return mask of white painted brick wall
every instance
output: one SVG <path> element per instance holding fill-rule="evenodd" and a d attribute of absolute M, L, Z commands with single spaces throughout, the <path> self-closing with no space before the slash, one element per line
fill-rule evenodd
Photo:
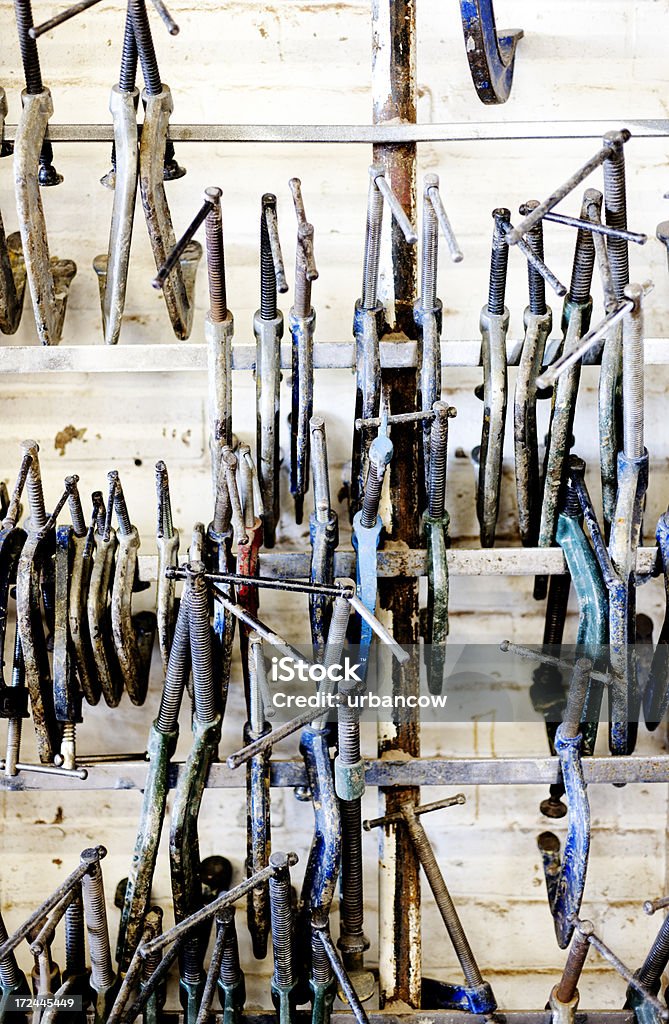
<path fill-rule="evenodd" d="M 540 4 L 498 0 L 498 25 L 523 25 L 513 95 L 504 108 L 484 108 L 476 99 L 467 70 L 457 4 L 423 0 L 418 10 L 419 119 L 436 121 L 607 120 L 666 117 L 666 34 L 669 0 L 546 0 Z M 271 4 L 172 0 L 181 35 L 170 39 L 154 18 L 154 32 L 163 78 L 174 90 L 175 122 L 368 123 L 371 109 L 369 8 L 365 0 L 277 0 Z M 22 436 L 40 438 L 48 498 L 54 497 L 66 472 L 79 471 L 84 493 L 101 485 L 107 468 L 117 465 L 147 552 L 153 550 L 153 462 L 164 457 L 171 472 L 175 517 L 183 535 L 210 511 L 204 376 L 144 374 L 135 378 L 101 375 L 1 380 L 0 475 L 12 477 Z M 229 298 L 240 341 L 249 341 L 258 288 L 257 247 L 259 196 L 265 190 L 277 191 L 284 250 L 290 268 L 294 254 L 294 224 L 287 180 L 300 175 L 309 217 L 316 226 L 318 336 L 325 340 L 349 340 L 352 308 L 359 289 L 369 147 L 182 145 L 176 151 L 189 176 L 167 187 L 177 231 L 188 222 L 207 183 L 223 187 Z M 543 1006 L 564 957 L 555 944 L 535 839 L 547 824 L 537 811 L 544 787 L 507 788 L 470 787 L 466 805 L 432 817 L 427 826 L 480 962 L 505 1007 Z M 420 171 L 438 171 L 446 204 L 466 257 L 459 267 L 442 258 L 440 281 L 446 345 L 477 336 L 479 310 L 486 296 L 491 208 L 541 197 L 594 150 L 592 141 L 430 143 L 420 147 Z M 9 928 L 69 870 L 83 845 L 102 841 L 110 850 L 105 866 L 108 895 L 127 871 L 140 802 L 137 792 L 93 794 L 1 794 L 0 872 Z M 641 913 L 641 901 L 666 889 L 666 786 L 591 787 L 594 835 L 584 910 L 618 952 L 636 968 L 658 925 Z M 112 196 L 97 183 L 109 165 L 108 145 L 56 146 L 56 163 L 66 183 L 43 194 L 53 254 L 75 258 L 80 269 L 71 291 L 63 341 L 68 344 L 100 343 L 97 282 L 90 263 L 106 246 Z M 109 0 L 40 41 L 43 75 L 54 95 L 55 121 L 108 122 L 108 92 L 117 72 L 124 4 Z M 542 608 L 532 601 L 530 579 L 454 579 L 451 585 L 452 641 L 504 638 L 537 642 L 542 634 Z M 481 404 L 471 394 L 481 372 L 451 368 L 444 373 L 444 392 L 460 411 L 453 424 L 448 497 L 454 544 L 475 544 L 474 479 L 468 456 L 480 435 Z M 422 749 L 450 755 L 544 753 L 545 737 L 539 723 L 515 727 L 482 721 L 474 725 L 426 729 Z M 138 208 L 122 345 L 173 340 L 162 301 L 149 284 L 154 266 Z M 630 226 L 651 235 L 665 214 L 667 140 L 632 140 L 627 147 Z M 156 671 L 146 709 L 87 710 L 80 750 L 143 748 L 160 683 Z M 202 854 L 226 853 L 240 877 L 245 851 L 245 818 L 239 795 L 221 790 L 205 796 L 201 833 Z M 647 374 L 648 445 L 652 461 L 647 532 L 667 503 L 666 369 L 654 367 Z M 315 407 L 327 416 L 335 492 L 339 468 L 349 455 L 353 398 L 351 373 L 323 371 L 317 375 Z M 647 336 L 666 336 L 669 289 L 664 251 L 653 238 L 644 249 L 631 248 L 632 278 L 657 283 L 647 305 Z M 274 845 L 306 854 L 312 812 L 286 792 L 273 793 Z M 11 124 L 18 118 L 21 81 L 11 2 L 0 0 L 0 82 L 8 92 Z M 455 961 L 428 891 L 424 900 L 425 970 L 440 977 L 456 977 Z M 597 457 L 595 408 L 596 370 L 584 370 L 576 422 L 577 450 L 594 465 Z M 592 957 L 581 988 L 584 1006 L 620 1006 L 625 986 Z M 251 441 L 254 427 L 252 375 L 240 372 L 235 377 L 234 418 L 236 433 Z M 526 294 L 524 262 L 512 252 L 508 296 L 513 338 L 520 339 Z M 572 234 L 553 224 L 546 229 L 547 262 L 568 282 Z M 267 965 L 254 963 L 242 926 L 242 950 L 252 1004 L 268 1006 Z M 511 438 L 507 438 L 500 539 L 516 534 Z M 226 752 L 238 742 L 243 715 L 238 666 L 221 745 Z M 365 838 L 368 931 L 376 931 L 376 839 Z M 7 231 L 16 229 L 10 160 L 0 161 L 0 203 Z M 640 607 L 662 621 L 662 587 L 652 583 L 640 595 Z M 166 843 L 162 843 L 155 898 L 169 904 Z M 201 341 L 207 282 L 200 274 L 193 341 Z M 55 437 L 70 424 L 86 432 L 58 454 Z M 284 477 L 284 532 L 304 544 L 307 531 L 288 527 L 291 507 Z M 3 344 L 36 343 L 29 310 L 17 335 Z M 661 750 L 663 737 L 642 731 L 640 750 Z M 264 618 L 278 622 L 278 602 L 263 598 Z M 304 610 L 294 601 L 284 623 L 299 622 Z M 365 751 L 375 751 L 374 731 L 365 727 Z M 375 814 L 376 793 L 365 795 L 365 813 Z M 38 21 L 52 13 L 50 5 L 34 4 Z M 187 718 L 183 716 L 180 755 L 187 749 Z M 555 337 L 560 329 L 559 302 L 553 297 Z M 286 378 L 281 396 L 287 411 L 289 394 Z M 564 207 L 578 214 L 580 197 Z"/>

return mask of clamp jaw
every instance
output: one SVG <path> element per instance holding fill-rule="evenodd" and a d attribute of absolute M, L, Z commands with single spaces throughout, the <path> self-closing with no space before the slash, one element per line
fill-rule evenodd
<path fill-rule="evenodd" d="M 139 185 L 149 237 L 157 269 L 161 268 L 175 245 L 175 237 L 164 185 L 164 157 L 168 141 L 169 119 L 174 107 L 169 87 L 163 84 L 160 92 L 154 95 L 145 90 L 142 95 L 145 111 L 139 151 Z M 175 335 L 180 340 L 186 340 L 191 334 L 194 310 L 194 291 L 197 268 L 202 255 L 202 246 L 192 239 L 186 247 L 176 266 L 163 285 L 166 305 Z"/>
<path fill-rule="evenodd" d="M 56 345 L 60 342 L 70 285 L 76 273 L 76 265 L 73 261 L 51 258 L 49 254 L 46 226 L 40 193 L 39 174 L 39 160 L 53 107 L 50 91 L 44 88 L 40 93 L 30 94 L 25 89 L 22 95 L 22 109 L 17 131 L 14 152 L 15 191 L 27 280 L 31 293 L 37 330 L 40 342 L 45 345 Z"/>
<path fill-rule="evenodd" d="M 481 534 L 481 546 L 493 547 L 498 514 L 502 472 L 502 463 L 508 387 L 507 371 L 506 340 L 509 324 L 509 311 L 505 306 L 503 314 L 490 314 L 486 305 L 479 316 L 482 340 L 483 388 L 484 413 L 480 448 L 472 453 L 473 458 L 478 458 L 479 467 L 477 497 L 477 511 Z"/>
<path fill-rule="evenodd" d="M 116 344 L 119 340 L 125 304 L 129 261 L 139 169 L 137 110 L 139 99 L 139 91 L 136 87 L 129 91 L 122 90 L 119 85 L 113 85 L 111 93 L 109 107 L 113 121 L 115 164 L 114 173 L 103 178 L 103 184 L 109 184 L 114 190 L 112 214 L 107 254 L 98 255 L 92 263 L 98 278 L 103 331 L 105 344 Z"/>
<path fill-rule="evenodd" d="M 18 328 L 22 314 L 26 280 L 26 272 L 20 233 L 15 231 L 6 237 L 1 215 L 0 216 L 0 332 L 7 335 L 13 335 Z M 4 153 L 3 146 L 4 124 L 8 109 L 5 90 L 0 87 L 0 158 Z"/>
<path fill-rule="evenodd" d="M 552 314 L 549 308 L 542 314 L 533 313 L 528 306 L 524 313 L 525 334 L 517 377 L 514 398 L 514 449 L 520 538 L 524 546 L 536 546 L 539 529 L 538 500 L 540 489 L 536 404 L 538 398 L 536 380 L 542 367 L 546 343 L 552 329 Z"/>

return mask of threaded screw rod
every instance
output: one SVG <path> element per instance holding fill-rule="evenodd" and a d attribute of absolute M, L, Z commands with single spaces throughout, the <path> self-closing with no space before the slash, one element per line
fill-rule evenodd
<path fill-rule="evenodd" d="M 327 916 L 315 913 L 312 917 L 312 928 L 317 930 L 318 937 L 351 1010 L 358 1024 L 369 1024 L 369 1020 L 341 959 L 332 941 L 329 932 Z"/>
<path fill-rule="evenodd" d="M 438 187 L 439 177 L 435 174 L 427 174 L 423 182 L 422 241 L 421 262 L 421 306 L 423 310 L 432 310 L 436 308 L 437 294 L 438 247 L 438 223 L 435 209 L 430 194 L 430 188 Z"/>
<path fill-rule="evenodd" d="M 277 273 L 270 234 L 270 223 L 276 223 L 276 195 L 269 193 L 262 195 L 261 204 L 260 235 L 260 284 L 261 296 L 260 311 L 262 320 L 272 320 L 276 318 L 277 312 L 277 290 L 278 286 Z"/>
<path fill-rule="evenodd" d="M 505 306 L 505 296 L 509 251 L 509 247 L 506 240 L 507 230 L 510 223 L 510 211 L 506 208 L 496 208 L 492 213 L 494 224 L 490 264 L 489 292 L 488 293 L 487 310 L 490 315 L 503 315 Z"/>
<path fill-rule="evenodd" d="M 84 934 L 84 913 L 81 886 L 75 888 L 73 897 L 67 908 L 65 916 L 65 940 L 66 972 L 67 976 L 80 976 L 86 973 L 86 964 Z"/>
<path fill-rule="evenodd" d="M 185 588 L 180 603 L 163 686 L 160 705 L 156 721 L 156 729 L 163 734 L 173 733 L 176 728 L 182 699 L 190 666 L 190 652 L 189 603 L 187 587 Z"/>
<path fill-rule="evenodd" d="M 595 245 L 591 231 L 579 227 L 576 239 L 569 292 L 569 301 L 583 305 L 589 301 L 595 262 Z M 592 189 L 587 189 L 584 194 L 581 213 L 583 219 L 587 218 L 590 205 L 597 202 L 597 197 L 601 198 L 601 194 Z M 586 221 L 592 227 L 596 226 L 590 222 Z"/>
<path fill-rule="evenodd" d="M 235 923 L 235 909 L 233 905 L 222 909 L 216 920 L 220 920 L 223 933 L 222 956 L 220 966 L 220 982 L 226 986 L 237 984 L 241 979 L 241 971 L 237 935 Z"/>
<path fill-rule="evenodd" d="M 428 479 L 428 512 L 430 517 L 437 519 L 443 517 L 445 509 L 445 498 L 448 434 L 448 421 L 452 411 L 446 403 L 439 401 L 434 403 L 433 408 L 435 415 L 430 428 L 430 457 Z"/>
<path fill-rule="evenodd" d="M 13 952 L 9 952 L 4 958 L 0 960 L 0 985 L 5 989 L 13 989 L 18 986 L 21 976 L 15 956 Z M 0 944 L 6 943 L 8 937 L 5 924 L 1 914 L 0 915 Z"/>
<path fill-rule="evenodd" d="M 189 615 L 189 637 L 191 660 L 193 671 L 193 689 L 195 709 L 195 716 L 200 724 L 206 727 L 212 725 L 216 717 L 216 704 L 214 688 L 208 589 L 204 576 L 204 566 L 200 563 L 190 563 L 187 580 Z"/>
<path fill-rule="evenodd" d="M 370 459 L 368 474 L 365 489 L 361 519 L 361 525 L 368 529 L 373 528 L 377 520 L 385 468 Z"/>
<path fill-rule="evenodd" d="M 544 316 L 547 312 L 544 280 L 535 267 L 528 263 L 529 308 L 532 314 L 538 316 Z M 540 220 L 527 233 L 527 241 L 533 253 L 542 261 L 544 260 L 543 226 Z M 520 206 L 519 212 L 521 216 L 525 216 L 538 206 L 538 201 L 532 200 Z"/>
<path fill-rule="evenodd" d="M 370 168 L 370 175 L 368 192 L 367 213 L 363 267 L 362 298 L 362 307 L 367 310 L 372 310 L 376 307 L 378 299 L 378 277 L 380 256 L 381 233 L 384 203 L 382 195 L 377 185 L 377 180 L 372 174 Z"/>
<path fill-rule="evenodd" d="M 131 12 L 128 4 L 125 22 L 118 85 L 121 91 L 127 93 L 133 92 L 136 86 L 138 58 L 138 53 Z M 115 166 L 115 147 L 112 146 L 112 165 Z"/>
<path fill-rule="evenodd" d="M 79 476 L 75 474 L 65 478 L 65 484 L 68 495 L 68 504 L 74 532 L 77 537 L 82 537 L 86 536 L 88 529 L 83 510 L 80 495 L 78 489 Z"/>
<path fill-rule="evenodd" d="M 640 983 L 653 990 L 658 984 L 669 960 L 669 915 L 663 922 L 655 939 L 652 944 L 643 964 L 637 973 L 637 977 Z"/>
<path fill-rule="evenodd" d="M 47 520 L 39 459 L 39 446 L 35 440 L 24 440 L 21 445 L 24 456 L 31 455 L 31 461 L 29 465 L 26 486 L 29 501 L 31 524 L 34 530 L 41 530 L 45 525 Z"/>
<path fill-rule="evenodd" d="M 624 150 L 620 144 L 618 132 L 607 132 L 603 139 L 604 147 L 609 149 L 609 156 L 604 163 L 604 202 L 605 220 L 608 225 L 621 229 L 627 229 L 627 213 Z M 614 236 L 607 239 L 607 247 L 616 295 L 619 301 L 623 298 L 625 286 L 629 283 L 629 269 L 628 242 L 623 238 Z"/>
<path fill-rule="evenodd" d="M 428 837 L 422 825 L 414 813 L 412 804 L 404 804 L 402 808 L 402 814 L 415 849 L 425 872 L 436 902 L 452 943 L 468 986 L 475 987 L 483 984 L 483 978 L 461 923 L 454 904 L 440 870 Z"/>
<path fill-rule="evenodd" d="M 162 90 L 162 85 L 150 27 L 146 9 L 145 0 L 128 0 L 133 26 L 136 43 L 142 68 L 142 72 L 147 93 L 153 96 L 159 95 Z"/>
<path fill-rule="evenodd" d="M 205 201 L 212 204 L 205 217 L 205 233 L 210 309 L 209 314 L 212 321 L 216 323 L 222 323 L 227 317 L 227 304 L 224 247 L 221 203 L 222 189 L 214 187 L 205 188 Z"/>
<path fill-rule="evenodd" d="M 273 982 L 276 987 L 285 990 L 291 988 L 295 982 L 292 947 L 293 935 L 293 916 L 292 911 L 290 874 L 288 858 L 286 854 L 279 852 L 271 854 L 269 864 L 274 869 L 269 881 L 270 909 L 274 967 Z"/>
<path fill-rule="evenodd" d="M 83 876 L 81 884 L 91 965 L 91 987 L 97 992 L 104 992 L 113 985 L 115 978 L 112 963 L 102 873 L 97 849 L 85 849 L 81 855 L 81 864 L 89 868 Z"/>
<path fill-rule="evenodd" d="M 173 539 L 174 535 L 169 480 L 166 464 L 161 460 L 156 463 L 155 469 L 156 477 L 157 507 L 157 538 Z"/>
<path fill-rule="evenodd" d="M 33 17 L 31 0 L 14 0 L 14 7 L 18 33 L 18 38 L 24 72 L 26 91 L 29 95 L 36 95 L 43 92 L 44 88 L 41 73 L 38 51 L 35 39 L 31 37 L 30 30 L 33 26 Z"/>
<path fill-rule="evenodd" d="M 109 518 L 112 506 L 116 514 L 119 526 L 119 532 L 124 536 L 128 536 L 132 531 L 132 526 L 127 507 L 118 471 L 113 470 L 108 473 L 108 478 L 110 490 L 108 513 Z"/>

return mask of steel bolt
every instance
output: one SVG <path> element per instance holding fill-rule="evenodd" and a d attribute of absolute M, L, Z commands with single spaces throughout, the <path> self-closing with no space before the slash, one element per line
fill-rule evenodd
<path fill-rule="evenodd" d="M 115 977 L 112 964 L 109 935 L 105 903 L 103 879 L 98 850 L 93 847 L 82 851 L 80 864 L 90 863 L 89 871 L 83 876 L 81 884 L 91 965 L 91 986 L 97 993 L 104 993 L 114 985 Z"/>
<path fill-rule="evenodd" d="M 205 220 L 206 249 L 210 307 L 210 317 L 213 322 L 220 323 L 226 319 L 227 313 L 227 305 L 224 250 L 221 202 L 222 192 L 221 188 L 211 187 L 204 190 L 205 200 L 209 202 L 211 206 Z"/>
<path fill-rule="evenodd" d="M 529 307 L 531 313 L 537 316 L 544 316 L 547 311 L 545 289 L 545 280 L 535 267 L 528 263 Z M 527 233 L 527 241 L 533 253 L 543 262 L 544 257 L 543 224 L 540 219 Z M 528 215 L 539 206 L 539 202 L 534 199 L 520 206 L 519 213 L 524 217 Z"/>
<path fill-rule="evenodd" d="M 509 249 L 506 239 L 506 231 L 510 223 L 510 210 L 503 208 L 493 210 L 494 227 L 491 253 L 489 290 L 487 310 L 490 315 L 503 315 L 505 306 L 505 296 Z"/>
<path fill-rule="evenodd" d="M 47 522 L 47 517 L 39 461 L 39 444 L 33 440 L 24 440 L 21 445 L 24 456 L 30 455 L 32 461 L 29 465 L 26 486 L 29 500 L 31 525 L 34 530 L 41 530 Z"/>
<path fill-rule="evenodd" d="M 277 315 L 277 283 L 268 224 L 268 215 L 276 214 L 277 199 L 275 194 L 267 193 L 262 196 L 261 205 L 260 235 L 261 295 L 260 315 L 263 320 L 274 320 Z"/>
<path fill-rule="evenodd" d="M 584 304 L 588 302 L 591 290 L 595 259 L 595 245 L 592 232 L 580 228 L 577 233 L 569 292 L 569 300 L 575 303 Z M 581 211 L 581 219 L 589 219 L 589 211 L 593 206 L 601 208 L 602 197 L 601 193 L 594 189 L 587 189 L 584 194 Z"/>
<path fill-rule="evenodd" d="M 429 516 L 436 519 L 444 517 L 448 432 L 448 421 L 451 411 L 447 403 L 439 401 L 434 403 L 433 408 L 435 415 L 431 425 L 430 436 L 430 455 L 428 481 L 428 508 Z"/>
<path fill-rule="evenodd" d="M 624 152 L 619 131 L 607 132 L 603 139 L 604 146 L 610 148 L 610 154 L 603 164 L 604 180 L 604 203 L 606 224 L 616 228 L 627 229 L 627 221 L 625 166 Z M 625 287 L 629 282 L 628 242 L 620 237 L 608 237 L 607 246 L 616 296 L 620 302 L 623 297 Z"/>
<path fill-rule="evenodd" d="M 292 943 L 293 939 L 293 922 L 289 860 L 287 854 L 277 852 L 270 855 L 269 866 L 275 870 L 269 881 L 272 938 L 274 966 L 273 987 L 285 991 L 291 989 L 295 982 L 293 963 Z"/>

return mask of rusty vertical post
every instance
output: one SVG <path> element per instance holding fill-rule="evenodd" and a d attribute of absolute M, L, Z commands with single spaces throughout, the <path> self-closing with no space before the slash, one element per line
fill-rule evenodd
<path fill-rule="evenodd" d="M 420 1008 L 421 972 L 419 864 L 406 830 L 387 828 L 380 833 L 379 920 L 380 1007 L 400 1002 Z M 416 0 L 372 0 L 372 71 L 374 123 L 416 123 Z M 416 293 L 417 249 L 407 244 L 397 224 L 388 217 L 385 224 L 391 224 L 390 252 L 385 238 L 381 261 L 380 298 L 386 307 L 387 332 L 407 341 L 417 338 L 412 308 Z M 390 475 L 392 538 L 414 547 L 420 543 L 417 498 L 419 487 L 418 431 L 415 423 L 393 426 L 394 458 Z M 418 643 L 418 593 L 416 580 L 400 577 L 379 585 L 380 603 L 395 636 L 402 644 Z M 387 180 L 414 224 L 416 219 L 416 145 L 375 145 L 374 162 L 384 165 Z M 418 722 L 392 722 L 379 725 L 379 757 L 387 756 L 393 751 L 419 757 L 420 745 Z M 389 396 L 392 413 L 415 411 L 417 398 L 416 373 L 412 370 L 383 370 L 383 393 Z M 381 814 L 394 812 L 405 800 L 419 801 L 419 789 L 380 789 Z M 417 670 L 393 666 L 393 689 L 407 693 L 418 691 Z"/>

